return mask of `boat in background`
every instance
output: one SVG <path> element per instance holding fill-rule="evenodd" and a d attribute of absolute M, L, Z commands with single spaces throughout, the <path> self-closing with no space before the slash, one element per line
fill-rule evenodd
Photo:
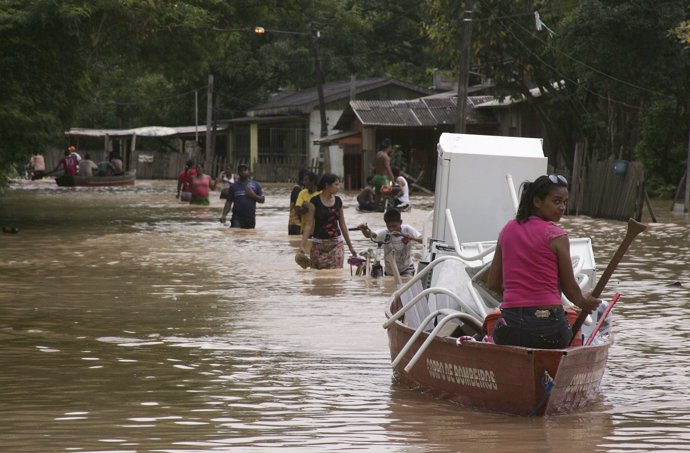
<path fill-rule="evenodd" d="M 132 170 L 125 173 L 126 174 L 115 176 L 93 176 L 89 177 L 85 176 L 69 176 L 63 175 L 56 178 L 57 185 L 63 187 L 97 187 L 120 186 L 129 186 L 135 184 L 136 176 L 136 170 Z"/>
<path fill-rule="evenodd" d="M 596 331 L 592 318 L 578 333 L 569 348 L 551 350 L 499 345 L 493 343 L 490 337 L 500 299 L 481 283 L 481 274 L 489 269 L 499 231 L 515 215 L 518 201 L 513 181 L 533 180 L 547 172 L 547 158 L 543 155 L 541 139 L 457 134 L 442 134 L 438 146 L 437 180 L 431 240 L 424 231 L 424 257 L 415 276 L 403 285 L 401 280 L 387 307 L 384 326 L 387 330 L 394 373 L 400 382 L 464 406 L 520 416 L 532 416 L 568 413 L 584 407 L 596 399 L 613 340 L 610 330 Z M 590 238 L 570 238 L 575 277 L 583 291 L 592 290 L 596 269 Z M 572 325 L 577 315 L 572 304 L 563 295 L 562 299 Z"/>

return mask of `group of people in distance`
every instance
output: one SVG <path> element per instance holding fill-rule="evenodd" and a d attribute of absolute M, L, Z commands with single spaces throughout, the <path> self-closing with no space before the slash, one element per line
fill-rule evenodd
<path fill-rule="evenodd" d="M 366 185 L 360 192 L 357 197 L 358 206 L 357 209 L 361 211 L 376 211 L 383 212 L 392 207 L 401 211 L 409 211 L 411 207 L 409 195 L 409 185 L 405 177 L 402 176 L 400 168 L 396 166 L 391 167 L 394 177 L 392 183 L 384 185 L 379 188 L 379 194 L 377 194 L 373 180 L 375 176 L 367 176 Z"/>
<path fill-rule="evenodd" d="M 265 202 L 265 197 L 261 184 L 250 177 L 249 167 L 245 164 L 240 164 L 237 168 L 239 178 L 235 179 L 231 168 L 227 168 L 219 173 L 215 179 L 204 173 L 204 163 L 196 163 L 192 160 L 188 160 L 178 176 L 176 198 L 194 205 L 210 205 L 209 195 L 211 191 L 222 185 L 220 197 L 226 201 L 219 221 L 225 225 L 228 214 L 232 213 L 230 227 L 249 229 L 255 228 L 256 204 Z"/>
<path fill-rule="evenodd" d="M 390 156 L 393 151 L 392 140 L 384 139 L 380 145 L 375 158 L 374 174 L 367 177 L 366 185 L 357 197 L 358 209 L 362 211 L 385 211 L 392 207 L 402 211 L 407 211 L 411 209 L 409 195 L 409 185 L 400 168 L 391 164 Z"/>
<path fill-rule="evenodd" d="M 68 146 L 64 151 L 63 156 L 58 162 L 57 166 L 52 170 L 48 172 L 45 171 L 45 158 L 40 154 L 32 155 L 29 166 L 30 176 L 32 180 L 39 179 L 60 171 L 66 176 L 83 176 L 87 177 L 100 176 L 116 176 L 125 174 L 123 162 L 117 153 L 110 153 L 109 159 L 96 164 L 91 158 L 90 154 L 86 153 L 83 158 L 77 151 L 76 146 Z"/>

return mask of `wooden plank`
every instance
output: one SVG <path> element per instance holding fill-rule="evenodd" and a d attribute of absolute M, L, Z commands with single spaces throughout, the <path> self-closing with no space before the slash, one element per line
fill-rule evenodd
<path fill-rule="evenodd" d="M 656 223 L 657 222 L 655 214 L 652 208 L 650 199 L 646 190 L 644 190 L 644 199 L 649 211 L 652 221 L 652 222 Z"/>
<path fill-rule="evenodd" d="M 424 173 L 422 169 L 416 178 L 401 170 L 400 174 L 408 180 L 409 185 L 427 194 L 432 195 L 434 194 L 434 192 L 424 187 L 417 183 L 421 178 Z"/>
<path fill-rule="evenodd" d="M 415 183 L 410 183 L 410 186 L 414 187 L 419 190 L 427 194 L 432 195 L 434 194 L 434 192 L 422 186 Z"/>

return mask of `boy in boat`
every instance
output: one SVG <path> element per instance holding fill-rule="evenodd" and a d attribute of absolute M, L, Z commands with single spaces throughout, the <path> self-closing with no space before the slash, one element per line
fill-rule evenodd
<path fill-rule="evenodd" d="M 385 275 L 389 276 L 393 275 L 393 262 L 397 266 L 400 276 L 412 276 L 415 272 L 415 268 L 411 253 L 412 245 L 413 241 L 418 243 L 422 243 L 422 236 L 416 229 L 409 225 L 403 224 L 400 211 L 396 209 L 390 209 L 384 213 L 384 221 L 386 224 L 386 229 L 380 229 L 374 232 L 372 232 L 366 223 L 357 226 L 364 236 L 375 241 L 383 242 L 385 269 Z"/>
<path fill-rule="evenodd" d="M 98 167 L 90 158 L 90 154 L 86 153 L 83 159 L 79 162 L 78 166 L 79 170 L 79 175 L 87 177 L 92 177 L 94 170 L 98 171 Z"/>
<path fill-rule="evenodd" d="M 501 314 L 496 323 L 492 334 L 495 344 L 520 346 L 532 348 L 559 349 L 567 346 L 572 336 L 570 326 L 561 301 L 561 290 L 573 304 L 588 312 L 595 310 L 601 301 L 590 294 L 583 294 L 574 275 L 567 232 L 554 224 L 564 215 L 568 200 L 567 180 L 561 175 L 544 175 L 531 182 L 523 182 L 517 216 L 508 222 L 500 232 L 491 266 L 487 278 L 488 288 L 504 296 L 500 306 Z"/>
<path fill-rule="evenodd" d="M 64 150 L 64 156 L 58 163 L 57 167 L 49 173 L 55 173 L 62 165 L 63 171 L 64 176 L 74 176 L 78 175 L 78 161 L 76 157 L 72 153 L 69 148 Z"/>
<path fill-rule="evenodd" d="M 112 176 L 113 172 L 113 167 L 110 161 L 102 161 L 97 164 L 97 176 L 102 177 L 108 176 Z"/>
<path fill-rule="evenodd" d="M 124 170 L 124 166 L 123 162 L 120 157 L 118 153 L 113 153 L 110 162 L 112 164 L 113 168 L 113 176 L 115 176 L 124 175 L 125 171 Z"/>

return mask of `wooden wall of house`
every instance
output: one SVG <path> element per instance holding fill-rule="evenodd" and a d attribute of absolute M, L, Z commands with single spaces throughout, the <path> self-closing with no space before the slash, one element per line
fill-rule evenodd
<path fill-rule="evenodd" d="M 609 160 L 591 163 L 581 180 L 579 193 L 576 198 L 575 214 L 607 219 L 624 220 L 641 216 L 644 198 L 644 166 L 638 162 L 618 161 L 611 158 Z M 626 171 L 621 171 L 624 166 Z"/>

